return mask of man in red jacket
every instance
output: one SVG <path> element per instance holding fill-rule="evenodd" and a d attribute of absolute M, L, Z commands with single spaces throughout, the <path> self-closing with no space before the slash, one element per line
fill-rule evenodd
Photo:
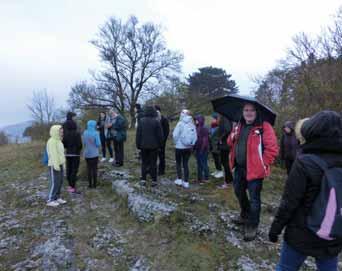
<path fill-rule="evenodd" d="M 243 107 L 243 117 L 240 123 L 235 126 L 228 138 L 228 143 L 231 147 L 230 160 L 230 167 L 233 173 L 233 184 L 235 193 L 240 205 L 241 211 L 239 219 L 235 222 L 245 226 L 244 231 L 244 241 L 253 241 L 256 237 L 260 218 L 261 204 L 261 200 L 260 196 L 262 188 L 262 182 L 265 177 L 269 176 L 270 172 L 270 166 L 274 161 L 278 153 L 277 139 L 274 131 L 271 125 L 267 122 L 262 121 L 258 113 L 254 104 L 248 103 Z M 248 189 L 249 198 L 246 194 Z"/>

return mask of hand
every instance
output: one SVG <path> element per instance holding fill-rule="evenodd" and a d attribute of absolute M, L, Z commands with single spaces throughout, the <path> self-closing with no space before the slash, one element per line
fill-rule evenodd
<path fill-rule="evenodd" d="M 271 232 L 270 231 L 268 235 L 269 237 L 269 241 L 273 243 L 277 243 L 278 241 L 278 235 Z"/>

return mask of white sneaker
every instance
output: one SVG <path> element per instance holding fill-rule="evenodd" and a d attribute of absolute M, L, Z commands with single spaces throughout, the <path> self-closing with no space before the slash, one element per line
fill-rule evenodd
<path fill-rule="evenodd" d="M 212 174 L 211 172 L 211 176 L 215 176 L 219 171 L 215 170 L 217 171 L 214 171 Z"/>
<path fill-rule="evenodd" d="M 59 204 L 63 204 L 67 203 L 67 201 L 60 198 L 56 200 Z"/>
<path fill-rule="evenodd" d="M 49 201 L 49 203 L 48 201 L 46 205 L 52 207 L 56 207 L 60 205 L 58 202 L 59 201 Z"/>
<path fill-rule="evenodd" d="M 189 182 L 187 182 L 183 181 L 183 185 L 182 183 L 183 188 L 187 188 L 185 189 L 189 188 Z"/>
<path fill-rule="evenodd" d="M 213 176 L 216 178 L 223 178 L 224 176 L 224 175 L 223 171 L 218 171 L 216 175 Z"/>
<path fill-rule="evenodd" d="M 105 162 L 107 160 L 104 156 L 103 158 L 101 158 L 100 162 Z"/>
<path fill-rule="evenodd" d="M 183 181 L 180 179 L 176 179 L 174 182 L 176 185 L 181 186 L 183 185 Z"/>
<path fill-rule="evenodd" d="M 108 161 L 109 163 L 113 163 L 114 161 L 113 157 L 112 159 L 111 157 Z"/>

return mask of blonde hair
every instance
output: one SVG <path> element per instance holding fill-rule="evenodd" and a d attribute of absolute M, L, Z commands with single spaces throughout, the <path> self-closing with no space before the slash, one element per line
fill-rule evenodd
<path fill-rule="evenodd" d="M 305 139 L 302 134 L 301 131 L 301 129 L 305 121 L 309 120 L 309 118 L 303 118 L 305 119 L 301 119 L 296 123 L 295 128 L 295 134 L 297 139 L 299 140 L 301 146 L 302 145 L 305 143 Z"/>

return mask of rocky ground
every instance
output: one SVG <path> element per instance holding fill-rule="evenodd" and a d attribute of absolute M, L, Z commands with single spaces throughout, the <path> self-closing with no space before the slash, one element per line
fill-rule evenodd
<path fill-rule="evenodd" d="M 68 201 L 66 205 L 55 208 L 45 207 L 45 202 L 48 180 L 44 168 L 40 166 L 37 151 L 37 145 L 14 150 L 0 150 L 9 159 L 0 161 L 1 170 L 0 175 L 0 270 L 128 270 L 132 271 L 175 270 L 254 270 L 274 270 L 275 264 L 278 258 L 279 244 L 274 245 L 267 241 L 267 232 L 279 195 L 271 194 L 265 198 L 259 237 L 255 241 L 247 243 L 242 241 L 242 231 L 230 221 L 237 215 L 236 203 L 231 188 L 226 191 L 216 190 L 216 182 L 202 186 L 194 185 L 187 191 L 175 186 L 170 178 L 162 178 L 157 188 L 141 188 L 137 180 L 138 171 L 136 162 L 128 162 L 126 168 L 118 170 L 107 164 L 100 164 L 100 186 L 96 189 L 87 189 L 82 167 L 78 183 L 82 194 L 67 194 L 64 189 L 63 196 Z M 310 258 L 302 270 L 316 270 Z M 276 188 L 269 186 L 266 190 Z"/>

